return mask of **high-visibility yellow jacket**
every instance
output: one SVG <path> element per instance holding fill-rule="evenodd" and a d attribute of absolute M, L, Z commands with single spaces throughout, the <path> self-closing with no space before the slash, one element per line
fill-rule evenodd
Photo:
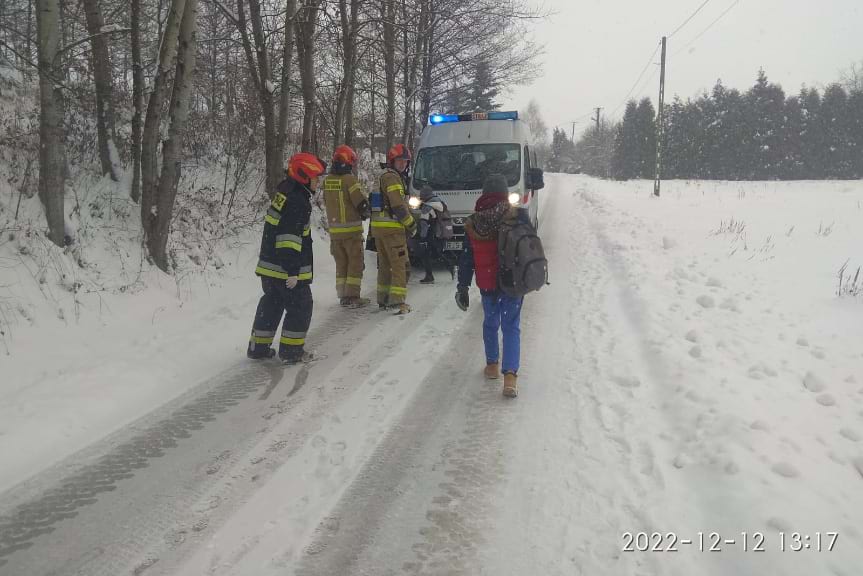
<path fill-rule="evenodd" d="M 367 218 L 368 202 L 361 185 L 352 174 L 335 174 L 331 173 L 323 180 L 324 201 L 327 217 L 328 229 L 333 240 L 362 238 L 362 221 Z"/>
<path fill-rule="evenodd" d="M 389 167 L 381 176 L 379 180 L 379 199 L 372 199 L 371 229 L 374 236 L 381 236 L 391 234 L 404 234 L 406 230 L 411 236 L 415 233 L 417 225 L 411 213 L 406 200 L 406 190 L 402 175 Z"/>

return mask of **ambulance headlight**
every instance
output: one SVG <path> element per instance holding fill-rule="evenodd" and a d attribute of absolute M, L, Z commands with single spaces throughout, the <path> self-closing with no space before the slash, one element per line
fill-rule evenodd
<path fill-rule="evenodd" d="M 410 197 L 409 202 L 408 202 L 410 207 L 414 209 L 416 209 L 420 207 L 421 206 L 421 202 L 419 198 L 415 197 Z"/>
<path fill-rule="evenodd" d="M 517 205 L 519 204 L 521 200 L 521 196 L 517 193 L 511 193 L 508 198 L 511 205 Z"/>

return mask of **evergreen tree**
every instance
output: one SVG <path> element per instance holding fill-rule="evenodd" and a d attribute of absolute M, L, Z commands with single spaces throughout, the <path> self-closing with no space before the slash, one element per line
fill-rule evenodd
<path fill-rule="evenodd" d="M 684 179 L 694 178 L 696 170 L 696 141 L 698 134 L 698 127 L 695 115 L 695 106 L 688 100 L 685 104 L 679 97 L 675 97 L 672 104 L 668 108 L 666 119 L 665 146 L 663 156 L 664 171 L 665 178 Z"/>
<path fill-rule="evenodd" d="M 785 127 L 783 139 L 785 144 L 779 178 L 787 180 L 794 180 L 806 178 L 806 168 L 804 160 L 803 143 L 804 114 L 803 105 L 800 98 L 796 96 L 786 98 L 785 111 Z"/>
<path fill-rule="evenodd" d="M 863 178 L 863 89 L 852 91 L 849 97 L 847 110 L 848 122 L 849 140 L 851 163 L 851 177 L 857 179 Z"/>
<path fill-rule="evenodd" d="M 471 91 L 466 102 L 470 111 L 492 111 L 500 109 L 500 105 L 494 101 L 499 92 L 498 84 L 492 73 L 488 60 L 480 60 L 476 66 L 474 80 Z"/>
<path fill-rule="evenodd" d="M 804 87 L 799 97 L 801 105 L 802 118 L 801 141 L 803 168 L 803 178 L 812 179 L 819 179 L 825 177 L 826 158 L 823 152 L 826 145 L 826 135 L 821 120 L 821 98 L 817 89 L 808 90 Z"/>
<path fill-rule="evenodd" d="M 548 169 L 552 172 L 560 172 L 565 171 L 571 168 L 575 161 L 574 156 L 574 146 L 572 142 L 566 135 L 565 131 L 555 127 L 553 131 L 551 150 L 551 156 L 548 162 Z"/>
<path fill-rule="evenodd" d="M 656 155 L 656 114 L 650 98 L 643 98 L 636 110 L 636 123 L 635 127 L 636 139 L 637 177 L 651 179 L 655 177 Z"/>
<path fill-rule="evenodd" d="M 630 100 L 627 104 L 623 120 L 619 126 L 616 136 L 612 160 L 612 174 L 617 179 L 626 180 L 638 177 L 640 170 L 640 161 L 638 149 L 638 134 L 637 130 L 638 118 L 638 106 L 635 100 Z"/>
<path fill-rule="evenodd" d="M 759 72 L 756 84 L 747 92 L 746 99 L 747 124 L 751 131 L 752 141 L 744 144 L 743 148 L 751 154 L 752 161 L 745 175 L 749 179 L 770 179 L 778 177 L 783 153 L 784 114 L 785 96 L 782 88 L 769 82 L 762 68 Z"/>
<path fill-rule="evenodd" d="M 850 178 L 853 172 L 853 161 L 851 156 L 853 148 L 849 131 L 850 119 L 848 115 L 848 98 L 845 90 L 840 84 L 833 84 L 826 89 L 821 103 L 820 117 L 825 136 L 825 169 L 827 178 Z"/>
<path fill-rule="evenodd" d="M 754 85 L 744 94 L 717 82 L 712 91 L 692 100 L 682 101 L 678 96 L 666 107 L 665 120 L 663 178 L 731 179 L 738 180 L 852 178 L 863 178 L 863 89 L 848 89 L 839 84 L 829 86 L 822 97 L 818 90 L 803 88 L 798 96 L 787 97 L 780 86 L 769 82 L 766 74 L 761 70 Z M 656 143 L 653 107 L 648 98 L 639 103 L 629 101 L 622 122 L 608 131 L 615 137 L 609 153 L 610 173 L 615 179 L 652 178 Z M 603 164 L 590 155 L 589 144 L 595 136 L 586 132 L 578 148 L 579 158 L 589 158 L 592 164 Z"/>
<path fill-rule="evenodd" d="M 611 170 L 610 162 L 614 147 L 616 129 L 603 120 L 598 127 L 592 126 L 585 130 L 575 147 L 575 154 L 576 162 L 585 174 L 604 178 L 609 177 Z"/>

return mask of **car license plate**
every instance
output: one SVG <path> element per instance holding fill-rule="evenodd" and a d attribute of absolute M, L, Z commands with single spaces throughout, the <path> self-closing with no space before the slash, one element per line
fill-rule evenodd
<path fill-rule="evenodd" d="M 462 250 L 462 242 L 458 241 L 448 241 L 445 245 L 445 250 L 453 250 L 458 251 Z"/>

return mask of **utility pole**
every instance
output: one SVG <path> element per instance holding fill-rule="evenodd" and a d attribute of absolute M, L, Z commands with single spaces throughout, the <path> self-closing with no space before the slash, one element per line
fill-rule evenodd
<path fill-rule="evenodd" d="M 603 108 L 601 107 L 597 107 L 595 108 L 596 114 L 595 120 L 597 132 L 599 131 L 600 127 L 600 113 Z"/>
<path fill-rule="evenodd" d="M 654 189 L 654 196 L 660 197 L 662 161 L 662 146 L 664 138 L 664 103 L 665 87 L 666 65 L 666 51 L 667 37 L 662 36 L 661 68 L 659 98 L 659 104 L 657 122 L 656 161 L 656 165 Z"/>
<path fill-rule="evenodd" d="M 575 123 L 576 125 L 577 121 L 572 121 L 571 123 L 570 121 L 571 127 L 571 140 L 574 144 L 574 133 Z"/>

